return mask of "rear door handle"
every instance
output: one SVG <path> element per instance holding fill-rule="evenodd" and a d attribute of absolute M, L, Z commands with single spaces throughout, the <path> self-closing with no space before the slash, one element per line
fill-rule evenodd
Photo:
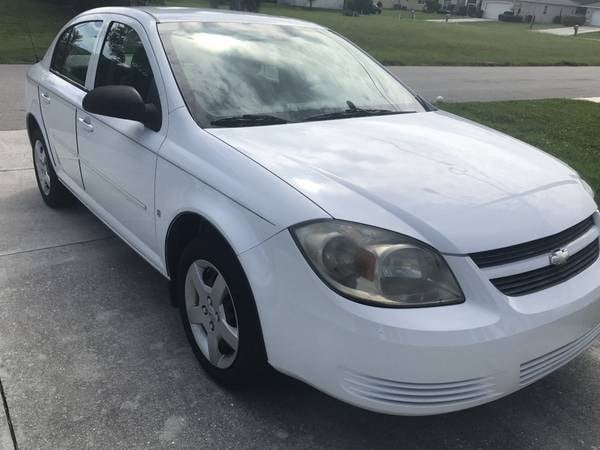
<path fill-rule="evenodd" d="M 91 123 L 91 119 L 88 117 L 84 117 L 86 118 L 79 117 L 78 120 L 84 127 L 88 132 L 92 132 L 94 131 L 94 127 Z"/>
<path fill-rule="evenodd" d="M 51 100 L 49 95 L 43 92 L 40 94 L 45 103 L 47 103 L 49 104 Z"/>

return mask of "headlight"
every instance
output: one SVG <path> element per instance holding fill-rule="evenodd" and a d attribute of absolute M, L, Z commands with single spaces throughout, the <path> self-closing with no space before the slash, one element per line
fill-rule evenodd
<path fill-rule="evenodd" d="M 592 188 L 591 187 L 583 178 L 579 178 L 580 181 L 585 190 L 590 194 L 592 198 L 595 198 L 595 194 Z"/>
<path fill-rule="evenodd" d="M 335 220 L 327 220 L 298 225 L 290 230 L 307 260 L 319 276 L 334 290 L 348 298 L 363 303 L 387 307 L 409 307 L 432 306 L 464 302 L 464 296 L 455 278 L 444 260 L 435 250 L 412 238 L 389 231 L 361 224 Z"/>

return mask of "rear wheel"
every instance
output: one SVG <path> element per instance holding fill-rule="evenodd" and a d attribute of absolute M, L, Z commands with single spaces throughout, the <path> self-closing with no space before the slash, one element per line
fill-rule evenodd
<path fill-rule="evenodd" d="M 49 206 L 54 208 L 63 206 L 72 202 L 73 198 L 70 193 L 59 180 L 54 169 L 43 137 L 38 128 L 32 132 L 32 143 L 33 159 L 37 184 L 44 202 Z"/>
<path fill-rule="evenodd" d="M 242 268 L 234 253 L 220 237 L 212 237 L 204 240 L 194 239 L 186 246 L 180 259 L 176 280 L 176 294 L 184 328 L 195 355 L 208 374 L 219 383 L 230 388 L 238 388 L 250 385 L 257 381 L 267 368 L 266 357 L 258 315 L 251 290 Z"/>

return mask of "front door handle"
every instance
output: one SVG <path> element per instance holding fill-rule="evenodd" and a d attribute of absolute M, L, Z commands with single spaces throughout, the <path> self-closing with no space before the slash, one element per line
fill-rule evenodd
<path fill-rule="evenodd" d="M 47 94 L 43 92 L 40 94 L 44 102 L 48 104 L 50 103 L 50 96 Z"/>
<path fill-rule="evenodd" d="M 88 117 L 84 117 L 86 118 L 79 117 L 78 120 L 84 127 L 88 132 L 92 132 L 94 131 L 94 127 L 91 123 L 91 119 Z"/>

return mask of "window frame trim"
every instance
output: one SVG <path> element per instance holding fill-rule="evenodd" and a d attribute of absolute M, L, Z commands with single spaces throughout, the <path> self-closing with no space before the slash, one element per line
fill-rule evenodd
<path fill-rule="evenodd" d="M 148 51 L 138 30 L 134 27 L 128 24 L 118 20 L 113 20 L 110 17 L 107 21 L 106 28 L 103 33 L 102 39 L 102 43 L 97 50 L 97 54 L 93 82 L 91 86 L 92 89 L 96 88 L 96 84 L 100 62 L 105 45 L 113 24 L 117 24 L 128 27 L 136 33 L 144 51 L 149 65 L 152 72 L 152 78 L 155 84 L 157 83 L 157 79 L 154 68 L 152 66 Z M 156 88 L 160 104 L 159 106 L 162 112 L 162 102 L 160 98 L 160 94 L 158 92 L 158 85 Z"/>
<path fill-rule="evenodd" d="M 90 69 L 92 66 L 96 67 L 95 60 L 97 57 L 97 49 L 99 40 L 104 34 L 106 22 L 103 18 L 98 17 L 92 19 L 92 18 L 69 24 L 59 33 L 54 44 L 48 68 L 48 71 L 76 87 L 85 92 L 89 92 L 88 84 L 90 73 Z M 90 59 L 89 59 L 86 71 L 86 76 L 83 85 L 77 81 L 60 72 L 53 67 L 58 43 L 59 43 L 61 37 L 67 32 L 71 34 L 73 29 L 77 26 L 87 23 L 91 23 L 92 22 L 100 22 L 101 24 L 95 43 L 90 53 Z M 70 34 L 69 37 L 69 41 L 67 45 L 70 45 Z"/>
<path fill-rule="evenodd" d="M 88 76 L 86 83 L 90 90 L 94 89 L 98 68 L 101 53 L 112 23 L 117 23 L 128 26 L 134 30 L 138 35 L 145 51 L 149 62 L 157 89 L 160 103 L 161 115 L 161 128 L 154 133 L 163 134 L 168 127 L 169 105 L 166 80 L 164 80 L 160 65 L 160 61 L 156 53 L 155 48 L 147 30 L 143 23 L 133 17 L 127 15 L 116 13 L 109 13 L 102 16 L 104 23 L 97 43 L 93 62 L 89 65 L 90 70 L 93 63 L 93 71 L 88 70 Z M 98 116 L 93 116 L 98 119 Z"/>

